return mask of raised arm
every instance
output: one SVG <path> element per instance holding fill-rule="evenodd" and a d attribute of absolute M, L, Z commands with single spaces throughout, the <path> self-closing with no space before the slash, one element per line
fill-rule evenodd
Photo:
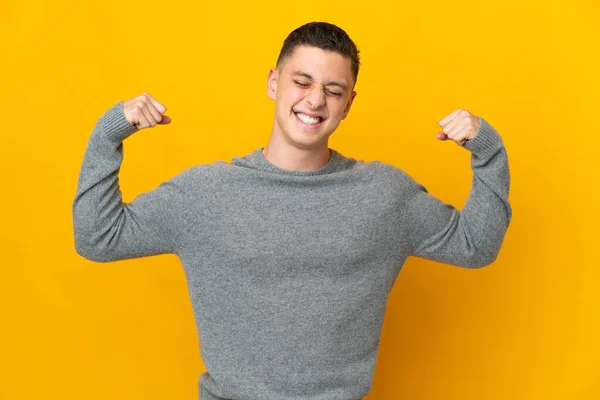
<path fill-rule="evenodd" d="M 123 158 L 123 140 L 140 129 L 170 122 L 169 117 L 163 116 L 166 108 L 150 96 L 145 94 L 123 102 L 119 102 L 99 118 L 90 136 L 81 166 L 77 190 L 72 206 L 75 246 L 77 253 L 90 260 L 104 262 L 175 252 L 175 234 L 185 199 L 183 182 L 184 175 L 180 174 L 151 191 L 140 195 L 130 203 L 123 203 L 119 184 L 118 175 Z"/>
<path fill-rule="evenodd" d="M 471 152 L 471 166 L 473 174 L 471 191 L 464 207 L 460 211 L 451 205 L 443 202 L 428 193 L 425 187 L 410 178 L 414 191 L 408 203 L 408 212 L 409 226 L 414 227 L 409 234 L 412 247 L 412 255 L 431 260 L 458 266 L 473 268 L 482 267 L 490 264 L 496 259 L 512 216 L 512 210 L 508 200 L 510 183 L 510 176 L 506 149 L 497 131 L 483 118 L 474 116 L 463 110 L 458 110 L 439 123 L 445 130 L 438 134 L 438 139 L 444 140 L 451 139 Z"/>

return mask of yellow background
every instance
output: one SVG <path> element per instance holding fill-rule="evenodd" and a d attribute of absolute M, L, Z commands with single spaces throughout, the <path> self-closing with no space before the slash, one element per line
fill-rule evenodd
<path fill-rule="evenodd" d="M 473 399 L 600 399 L 599 263 L 591 258 L 598 241 L 600 65 L 600 6 L 594 0 L 550 3 L 537 1 L 323 2 L 181 2 L 105 0 L 101 2 L 4 0 L 0 4 L 0 83 L 2 212 L 0 288 L 0 399 L 197 399 L 197 377 L 204 371 L 183 271 L 176 256 L 169 255 L 104 264 L 85 260 L 74 252 L 71 207 L 85 146 L 97 118 L 118 101 L 147 91 L 168 106 L 172 124 L 141 132 L 126 140 L 120 182 L 126 202 L 193 165 L 245 154 L 267 143 L 275 106 L 266 96 L 265 81 L 286 35 L 296 27 L 313 20 L 325 20 L 343 27 L 360 47 L 362 62 L 353 109 L 330 141 L 330 147 L 358 159 L 383 161 L 403 168 L 438 198 L 462 208 L 471 188 L 470 154 L 454 143 L 437 141 L 438 120 L 460 107 L 482 116 L 500 132 L 507 148 L 512 179 L 511 194 L 514 216 L 497 262 L 476 271 L 409 257 L 390 296 L 372 391 L 368 399 L 468 400 Z"/>

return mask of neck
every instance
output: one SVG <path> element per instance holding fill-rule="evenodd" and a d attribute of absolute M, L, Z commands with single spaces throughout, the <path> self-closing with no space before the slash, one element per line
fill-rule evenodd
<path fill-rule="evenodd" d="M 331 153 L 326 144 L 318 149 L 304 149 L 288 146 L 276 146 L 270 141 L 267 146 L 262 150 L 262 154 L 268 162 L 279 168 L 291 171 L 296 171 L 300 172 L 313 171 L 324 167 L 330 159 Z"/>

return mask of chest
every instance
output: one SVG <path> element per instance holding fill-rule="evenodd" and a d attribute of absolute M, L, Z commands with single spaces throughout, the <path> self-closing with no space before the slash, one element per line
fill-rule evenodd
<path fill-rule="evenodd" d="M 283 189 L 254 185 L 236 191 L 199 211 L 203 213 L 202 221 L 190 228 L 197 231 L 192 235 L 197 241 L 189 244 L 196 250 L 201 249 L 202 258 L 205 263 L 224 263 L 238 274 L 242 272 L 250 279 L 275 279 L 307 274 L 317 278 L 343 278 L 383 262 L 390 264 L 403 257 L 402 205 L 392 197 L 363 188 L 332 189 L 311 187 L 287 187 Z"/>

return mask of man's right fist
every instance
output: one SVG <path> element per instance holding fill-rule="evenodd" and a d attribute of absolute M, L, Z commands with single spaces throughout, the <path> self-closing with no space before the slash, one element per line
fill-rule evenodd
<path fill-rule="evenodd" d="M 156 126 L 158 124 L 167 124 L 171 122 L 171 119 L 167 116 L 161 115 L 166 111 L 166 107 L 160 103 L 147 93 L 145 93 L 128 100 L 124 101 L 124 113 L 127 120 L 131 125 L 135 126 L 139 129 Z"/>

